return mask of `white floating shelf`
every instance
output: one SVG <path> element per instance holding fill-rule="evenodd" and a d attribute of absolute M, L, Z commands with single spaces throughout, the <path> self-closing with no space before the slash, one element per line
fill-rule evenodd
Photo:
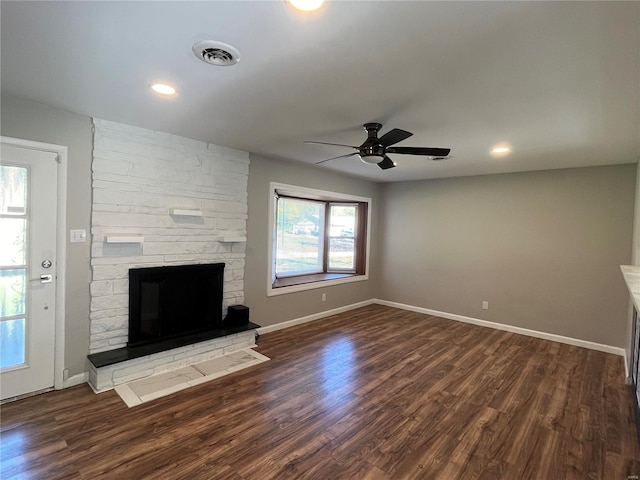
<path fill-rule="evenodd" d="M 201 217 L 203 216 L 203 214 L 201 210 L 179 209 L 170 209 L 170 215 L 175 216 Z"/>
<path fill-rule="evenodd" d="M 217 238 L 218 241 L 224 243 L 242 243 L 247 241 L 247 240 L 246 236 L 233 235 L 230 235 L 226 236 L 221 236 Z"/>
<path fill-rule="evenodd" d="M 139 235 L 127 234 L 110 234 L 105 236 L 105 242 L 110 244 L 125 243 L 135 243 L 140 244 L 144 243 L 144 236 Z"/>

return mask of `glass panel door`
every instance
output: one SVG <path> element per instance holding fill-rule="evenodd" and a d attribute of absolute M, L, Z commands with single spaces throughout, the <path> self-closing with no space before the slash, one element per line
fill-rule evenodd
<path fill-rule="evenodd" d="M 3 136 L 1 143 L 0 166 L 0 401 L 53 387 L 55 382 L 56 342 L 56 316 L 58 208 L 57 186 L 59 165 L 56 152 L 41 149 L 41 144 L 21 141 L 29 145 L 16 145 L 8 143 L 13 140 Z"/>
<path fill-rule="evenodd" d="M 1 165 L 0 170 L 0 239 L 0 369 L 14 368 L 25 364 L 27 353 L 26 341 L 27 291 L 26 287 L 28 275 L 27 260 L 27 236 L 28 221 L 27 216 L 28 168 L 24 167 Z"/>

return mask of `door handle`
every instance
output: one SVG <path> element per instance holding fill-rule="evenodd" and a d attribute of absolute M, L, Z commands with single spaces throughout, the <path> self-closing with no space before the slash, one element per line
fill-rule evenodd
<path fill-rule="evenodd" d="M 44 274 L 39 277 L 40 278 L 35 278 L 30 280 L 31 282 L 50 283 L 53 281 L 53 275 L 51 274 Z"/>

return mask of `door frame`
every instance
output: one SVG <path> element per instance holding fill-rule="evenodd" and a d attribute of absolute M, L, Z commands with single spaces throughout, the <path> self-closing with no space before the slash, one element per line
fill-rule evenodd
<path fill-rule="evenodd" d="M 57 155 L 57 199 L 56 203 L 57 219 L 56 252 L 57 263 L 55 323 L 54 383 L 54 388 L 58 390 L 64 388 L 65 322 L 66 265 L 66 232 L 67 176 L 68 148 L 64 146 L 4 136 L 0 136 L 0 142 L 9 146 L 54 153 Z"/>

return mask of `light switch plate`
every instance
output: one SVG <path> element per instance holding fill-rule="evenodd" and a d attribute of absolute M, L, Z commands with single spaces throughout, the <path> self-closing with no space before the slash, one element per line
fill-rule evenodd
<path fill-rule="evenodd" d="M 82 229 L 72 230 L 74 229 L 70 230 L 70 242 L 73 243 L 82 243 L 86 242 L 86 230 Z"/>

